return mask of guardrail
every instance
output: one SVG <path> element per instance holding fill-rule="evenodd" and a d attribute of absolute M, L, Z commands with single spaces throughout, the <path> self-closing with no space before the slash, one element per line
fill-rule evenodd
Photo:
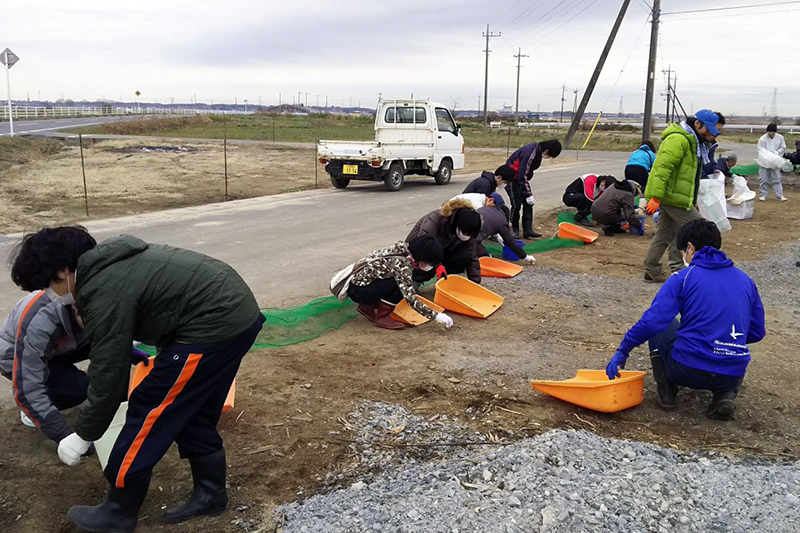
<path fill-rule="evenodd" d="M 21 106 L 13 105 L 12 110 L 13 119 L 64 118 L 87 116 L 114 116 L 137 115 L 194 115 L 217 114 L 253 114 L 251 110 L 246 111 L 242 110 L 197 109 L 189 108 L 140 107 L 132 106 L 127 107 L 107 106 L 94 107 L 80 106 Z M 7 106 L 1 106 L 0 111 L 0 121 L 7 121 L 9 113 Z"/>

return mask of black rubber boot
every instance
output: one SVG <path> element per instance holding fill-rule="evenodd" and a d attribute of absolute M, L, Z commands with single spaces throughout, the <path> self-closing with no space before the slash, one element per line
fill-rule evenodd
<path fill-rule="evenodd" d="M 708 408 L 707 414 L 708 418 L 716 420 L 733 420 L 735 409 L 735 399 L 737 395 L 737 391 L 732 391 L 728 392 L 714 394 L 711 402 Z"/>
<path fill-rule="evenodd" d="M 145 484 L 133 487 L 118 488 L 111 486 L 106 501 L 99 505 L 93 506 L 74 506 L 69 509 L 68 514 L 69 519 L 77 526 L 83 530 L 93 532 L 116 533 L 129 533 L 134 532 L 137 526 L 139 510 L 146 496 L 149 484 L 149 478 Z"/>
<path fill-rule="evenodd" d="M 223 513 L 227 510 L 228 502 L 226 487 L 226 462 L 224 449 L 202 457 L 189 459 L 193 480 L 193 491 L 188 501 L 182 505 L 165 510 L 162 514 L 163 521 L 170 523 L 181 522 L 198 516 L 205 515 L 215 516 Z"/>
<path fill-rule="evenodd" d="M 650 354 L 653 377 L 657 384 L 657 390 L 656 401 L 663 409 L 671 409 L 677 406 L 677 397 L 678 387 L 668 379 L 664 362 L 658 351 Z"/>

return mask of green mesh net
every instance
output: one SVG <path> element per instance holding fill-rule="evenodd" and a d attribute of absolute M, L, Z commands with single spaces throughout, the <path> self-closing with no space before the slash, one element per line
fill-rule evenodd
<path fill-rule="evenodd" d="M 265 348 L 286 346 L 296 344 L 317 338 L 328 330 L 338 329 L 357 315 L 356 305 L 351 300 L 339 301 L 335 296 L 316 298 L 307 304 L 297 307 L 281 309 L 268 309 L 261 311 L 266 319 L 264 327 L 255 341 L 254 348 Z"/>
<path fill-rule="evenodd" d="M 561 248 L 578 247 L 583 246 L 584 242 L 562 239 L 554 236 L 549 238 L 538 240 L 524 245 L 523 248 L 528 254 L 539 254 Z M 498 244 L 493 244 L 487 241 L 483 243 L 488 252 L 494 256 L 501 256 L 503 247 Z M 574 223 L 574 219 L 575 213 L 564 211 L 558 214 L 557 223 L 565 222 Z"/>
<path fill-rule="evenodd" d="M 744 176 L 757 175 L 759 171 L 759 167 L 757 163 L 755 163 L 748 165 L 737 165 L 731 168 L 731 173 L 738 175 Z"/>

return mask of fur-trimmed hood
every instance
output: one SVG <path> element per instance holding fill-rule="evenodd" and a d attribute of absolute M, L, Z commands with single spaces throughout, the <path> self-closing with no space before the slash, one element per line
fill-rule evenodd
<path fill-rule="evenodd" d="M 446 202 L 441 206 L 440 210 L 440 214 L 445 217 L 450 217 L 458 209 L 464 208 L 474 210 L 473 206 L 469 201 L 462 199 L 458 198 L 454 198 Z"/>

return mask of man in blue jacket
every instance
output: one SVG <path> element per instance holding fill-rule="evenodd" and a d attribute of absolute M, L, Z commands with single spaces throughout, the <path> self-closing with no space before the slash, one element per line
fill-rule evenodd
<path fill-rule="evenodd" d="M 751 357 L 747 344 L 758 342 L 765 336 L 764 310 L 755 283 L 720 251 L 721 235 L 714 222 L 698 218 L 686 224 L 679 231 L 677 243 L 687 267 L 669 277 L 639 321 L 629 330 L 606 368 L 609 379 L 620 377 L 619 369 L 624 367 L 631 350 L 648 340 L 654 379 L 657 384 L 657 403 L 667 409 L 676 407 L 678 387 L 712 391 L 713 397 L 706 414 L 710 419 L 732 420 L 735 407 L 734 403 Z M 680 322 L 675 318 L 679 313 L 682 317 Z"/>
<path fill-rule="evenodd" d="M 560 141 L 552 139 L 544 141 L 529 143 L 515 151 L 506 161 L 506 165 L 512 168 L 517 175 L 508 185 L 506 189 L 512 204 L 511 215 L 511 223 L 515 238 L 520 238 L 519 234 L 520 212 L 522 213 L 523 238 L 538 238 L 543 236 L 532 229 L 533 217 L 533 208 L 535 201 L 529 182 L 532 178 L 535 170 L 539 168 L 543 159 L 558 157 L 562 150 Z"/>
<path fill-rule="evenodd" d="M 483 171 L 481 175 L 467 185 L 461 194 L 476 193 L 481 193 L 488 197 L 494 193 L 498 187 L 505 187 L 516 177 L 516 172 L 507 165 L 502 165 L 493 172 Z"/>

